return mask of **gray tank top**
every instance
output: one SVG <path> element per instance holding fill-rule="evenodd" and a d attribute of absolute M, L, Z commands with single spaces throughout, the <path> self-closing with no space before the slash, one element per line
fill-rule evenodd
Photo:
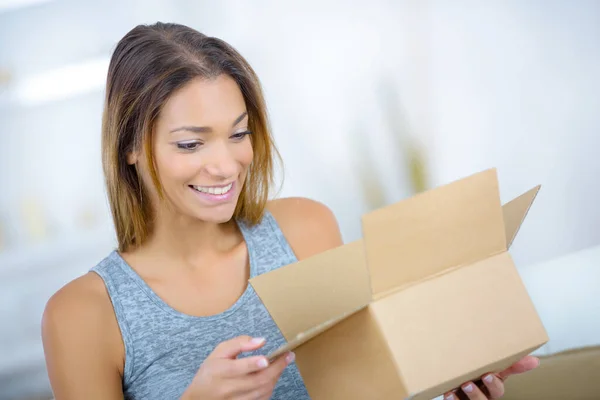
<path fill-rule="evenodd" d="M 255 353 L 266 354 L 286 341 L 250 284 L 234 305 L 222 313 L 206 317 L 199 317 L 183 314 L 168 306 L 123 259 L 116 249 L 91 270 L 99 275 L 104 281 L 114 309 L 125 347 L 125 360 L 123 382 L 123 389 L 126 399 L 162 400 L 179 399 L 192 380 L 203 361 L 220 342 L 242 335 L 265 337 L 267 341 L 264 347 Z M 251 226 L 238 222 L 248 248 L 251 278 L 297 261 L 295 256 L 272 215 L 267 212 L 259 224 Z M 310 399 L 295 363 L 285 369 L 274 390 L 272 400 L 301 400 Z"/>

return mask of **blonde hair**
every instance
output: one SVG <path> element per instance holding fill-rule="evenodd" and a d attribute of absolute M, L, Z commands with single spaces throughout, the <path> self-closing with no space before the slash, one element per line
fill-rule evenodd
<path fill-rule="evenodd" d="M 150 25 L 139 25 L 126 34 L 118 43 L 111 59 L 108 72 L 102 126 L 102 162 L 108 198 L 117 235 L 119 251 L 127 251 L 142 245 L 151 232 L 153 215 L 146 192 L 135 165 L 128 164 L 127 156 L 130 152 L 144 150 L 152 182 L 162 200 L 164 196 L 154 161 L 152 143 L 153 128 L 162 106 L 173 93 L 193 79 L 199 77 L 209 79 L 215 78 L 221 74 L 227 74 L 236 81 L 243 95 L 247 109 L 249 126 L 254 156 L 233 217 L 252 225 L 260 221 L 264 212 L 274 174 L 274 157 L 280 158 L 271 135 L 264 98 L 258 77 L 246 60 L 231 46 L 218 38 L 210 37 L 183 25 L 162 23 Z"/>

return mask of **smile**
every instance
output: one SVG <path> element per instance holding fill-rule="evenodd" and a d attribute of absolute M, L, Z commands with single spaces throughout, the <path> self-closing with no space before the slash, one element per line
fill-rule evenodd
<path fill-rule="evenodd" d="M 233 182 L 227 185 L 223 186 L 202 186 L 190 185 L 190 187 L 199 192 L 208 194 L 217 195 L 221 195 L 226 194 L 231 190 L 233 186 Z"/>

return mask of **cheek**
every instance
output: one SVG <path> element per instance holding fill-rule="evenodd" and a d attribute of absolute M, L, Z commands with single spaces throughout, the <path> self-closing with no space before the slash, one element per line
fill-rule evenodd
<path fill-rule="evenodd" d="M 153 195 L 156 193 L 152 179 L 148 170 L 144 167 L 140 167 L 138 171 L 139 176 L 141 179 L 143 187 Z"/>
<path fill-rule="evenodd" d="M 236 158 L 240 164 L 247 168 L 252 162 L 254 155 L 251 141 L 247 140 L 241 145 L 236 150 Z"/>
<path fill-rule="evenodd" d="M 189 179 L 191 171 L 195 171 L 195 164 L 197 164 L 197 157 L 191 157 L 188 155 L 174 152 L 164 151 L 157 151 L 156 156 L 156 164 L 158 175 L 164 186 L 169 186 L 173 184 L 178 184 L 180 181 Z"/>

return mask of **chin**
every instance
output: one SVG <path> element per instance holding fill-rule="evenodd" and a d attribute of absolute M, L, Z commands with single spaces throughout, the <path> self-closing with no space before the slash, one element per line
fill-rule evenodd
<path fill-rule="evenodd" d="M 233 217 L 233 213 L 232 213 L 225 215 L 226 214 L 218 215 L 213 215 L 208 217 L 204 217 L 204 216 L 197 218 L 200 220 L 204 222 L 219 224 L 226 223 L 230 221 Z"/>
<path fill-rule="evenodd" d="M 225 206 L 206 209 L 201 212 L 196 214 L 196 218 L 200 220 L 205 222 L 216 223 L 224 223 L 228 222 L 233 218 L 236 204 L 234 204 Z"/>

